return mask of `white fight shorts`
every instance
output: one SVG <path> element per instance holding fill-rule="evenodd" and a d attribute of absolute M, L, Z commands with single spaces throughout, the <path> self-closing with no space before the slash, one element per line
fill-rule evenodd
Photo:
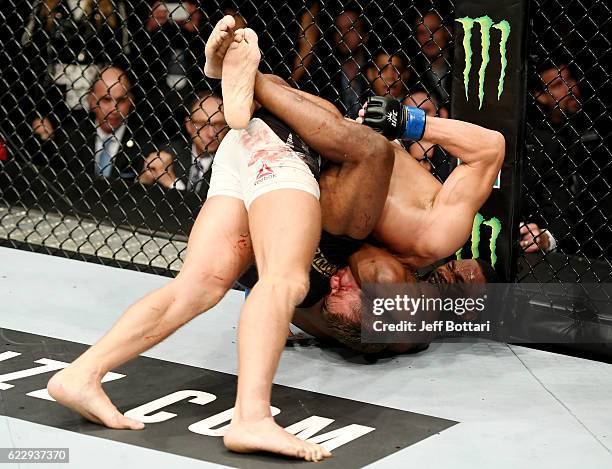
<path fill-rule="evenodd" d="M 262 195 L 278 189 L 295 189 L 307 192 L 319 199 L 320 194 L 318 182 L 306 162 L 304 156 L 293 148 L 290 141 L 284 142 L 261 118 L 253 118 L 245 130 L 230 130 L 223 139 L 215 155 L 210 182 L 210 186 L 207 197 L 222 195 L 238 198 L 244 201 L 247 210 L 255 199 Z"/>

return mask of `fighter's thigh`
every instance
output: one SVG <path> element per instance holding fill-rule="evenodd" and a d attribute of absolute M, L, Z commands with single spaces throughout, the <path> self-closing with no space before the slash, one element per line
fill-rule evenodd
<path fill-rule="evenodd" d="M 315 196 L 305 191 L 294 189 L 280 189 L 263 194 L 253 201 L 249 210 L 249 225 L 260 278 L 267 275 L 285 275 L 297 272 L 301 275 L 308 272 L 319 238 L 321 230 L 321 219 L 319 202 Z"/>
<path fill-rule="evenodd" d="M 216 285 L 230 287 L 243 271 L 253 262 L 253 252 L 251 238 L 249 233 L 248 218 L 244 203 L 241 199 L 227 196 L 213 196 L 206 201 L 199 213 L 189 237 L 185 262 L 177 279 L 187 279 L 195 285 L 199 286 L 211 282 Z"/>
<path fill-rule="evenodd" d="M 376 225 L 384 206 L 388 191 L 392 168 L 387 165 L 368 165 L 362 163 L 355 165 L 345 166 L 334 165 L 326 169 L 322 174 L 320 180 L 321 195 L 320 199 L 324 229 L 333 234 L 340 234 L 358 239 L 362 239 L 368 236 Z"/>

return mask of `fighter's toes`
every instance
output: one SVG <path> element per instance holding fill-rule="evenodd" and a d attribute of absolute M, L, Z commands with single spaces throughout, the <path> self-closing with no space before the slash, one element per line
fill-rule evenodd
<path fill-rule="evenodd" d="M 234 33 L 233 42 L 235 43 L 239 43 L 243 41 L 245 37 L 245 29 L 243 28 L 239 28 L 241 29 L 237 29 Z"/>
<path fill-rule="evenodd" d="M 244 31 L 244 40 L 251 45 L 259 43 L 258 42 L 258 37 L 254 30 L 250 28 L 245 28 Z"/>
<path fill-rule="evenodd" d="M 217 23 L 206 43 L 205 50 L 205 54 L 206 60 L 204 68 L 205 75 L 211 78 L 221 78 L 222 70 L 222 64 L 227 50 L 233 41 L 233 29 L 235 26 L 235 20 L 232 16 L 227 15 Z"/>

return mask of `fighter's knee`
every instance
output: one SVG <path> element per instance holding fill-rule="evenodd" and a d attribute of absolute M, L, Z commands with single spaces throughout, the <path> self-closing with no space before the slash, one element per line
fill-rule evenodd
<path fill-rule="evenodd" d="M 220 301 L 229 289 L 225 282 L 211 281 L 206 283 L 194 282 L 190 282 L 183 279 L 176 279 L 173 291 L 173 299 L 171 304 L 174 309 L 185 315 L 187 319 L 194 317 L 209 309 Z"/>
<path fill-rule="evenodd" d="M 296 305 L 300 304 L 304 299 L 308 292 L 310 284 L 309 282 L 309 278 L 307 274 L 300 274 L 295 276 L 289 280 L 289 291 L 292 302 Z"/>
<path fill-rule="evenodd" d="M 285 298 L 292 304 L 297 305 L 302 302 L 309 290 L 309 278 L 308 273 L 295 272 L 284 275 L 267 275 L 260 277 L 258 284 L 263 287 L 271 291 L 274 296 Z"/>

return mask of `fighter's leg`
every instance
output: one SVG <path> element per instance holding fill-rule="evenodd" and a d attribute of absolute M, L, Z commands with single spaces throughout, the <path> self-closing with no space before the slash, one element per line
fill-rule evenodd
<path fill-rule="evenodd" d="M 319 105 L 322 99 L 283 85 L 271 77 L 257 72 L 254 91 L 257 102 L 289 126 L 311 147 L 326 158 L 336 163 L 343 163 L 351 161 L 362 153 L 368 141 L 384 141 L 388 144 L 386 139 L 371 129 L 344 118 L 337 112 L 331 111 L 326 104 Z"/>
<path fill-rule="evenodd" d="M 224 438 L 225 445 L 233 451 L 244 452 L 266 451 L 314 461 L 330 455 L 321 446 L 308 443 L 288 433 L 275 423 L 270 411 L 270 402 L 272 381 L 286 340 L 288 327 L 296 305 L 302 301 L 308 290 L 308 274 L 320 233 L 320 208 L 316 197 L 304 191 L 293 189 L 282 189 L 269 192 L 257 198 L 252 204 L 249 211 L 249 222 L 258 269 L 259 280 L 250 293 L 241 312 L 238 331 L 239 363 L 238 393 L 232 422 Z"/>
<path fill-rule="evenodd" d="M 333 163 L 321 176 L 321 203 L 323 215 L 323 228 L 333 234 L 341 234 L 361 239 L 367 236 L 373 229 L 383 208 L 393 167 L 394 157 L 393 146 L 387 139 L 368 128 L 345 119 L 313 101 L 304 93 L 299 94 L 269 77 L 258 73 L 255 86 L 255 97 L 259 103 L 286 123 L 311 147 Z"/>
<path fill-rule="evenodd" d="M 232 197 L 218 196 L 207 200 L 198 217 L 190 235 L 185 263 L 178 277 L 165 286 L 147 295 L 128 309 L 107 334 L 70 365 L 52 377 L 48 385 L 48 391 L 58 402 L 70 408 L 89 420 L 114 428 L 141 429 L 143 424 L 122 415 L 112 403 L 101 387 L 100 381 L 107 372 L 135 357 L 158 343 L 194 317 L 215 305 L 232 285 L 235 280 L 252 260 L 252 249 L 249 233 L 247 216 L 243 201 Z"/>
<path fill-rule="evenodd" d="M 251 118 L 254 104 L 253 97 L 253 91 L 255 79 L 261 56 L 257 36 L 253 30 L 248 28 L 235 31 L 234 40 L 230 45 L 223 59 L 222 78 L 222 87 L 224 114 L 227 124 L 233 129 L 244 129 L 248 124 Z"/>

